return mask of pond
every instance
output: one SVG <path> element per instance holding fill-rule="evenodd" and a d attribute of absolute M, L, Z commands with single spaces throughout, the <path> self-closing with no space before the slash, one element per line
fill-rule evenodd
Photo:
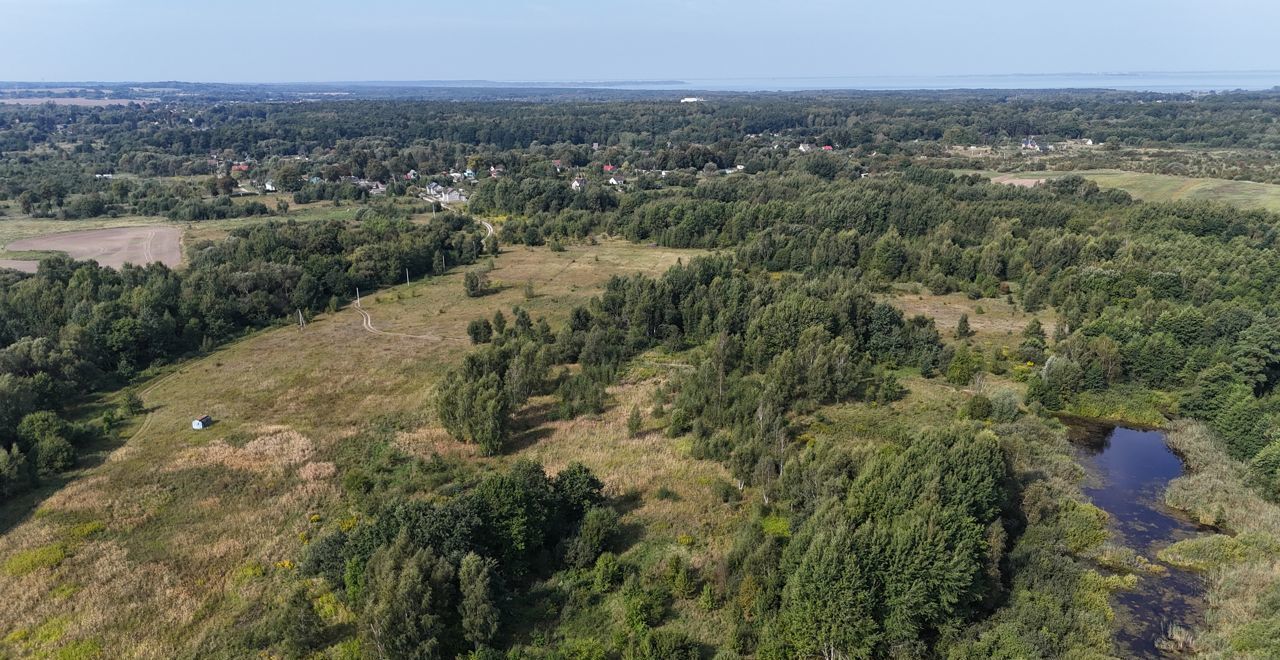
<path fill-rule="evenodd" d="M 1168 448 L 1163 432 L 1113 426 L 1075 419 L 1063 419 L 1070 425 L 1072 440 L 1080 450 L 1080 460 L 1089 475 L 1084 491 L 1093 503 L 1108 513 L 1114 542 L 1132 549 L 1161 568 L 1161 573 L 1140 574 L 1137 589 L 1117 593 L 1113 600 L 1119 626 L 1116 640 L 1119 653 L 1124 657 L 1167 657 L 1157 646 L 1172 625 L 1193 629 L 1202 622 L 1204 586 L 1200 575 L 1159 562 L 1156 558 L 1157 552 L 1172 543 L 1198 535 L 1205 531 L 1183 514 L 1165 505 L 1163 496 L 1169 482 L 1183 473 L 1182 461 Z"/>

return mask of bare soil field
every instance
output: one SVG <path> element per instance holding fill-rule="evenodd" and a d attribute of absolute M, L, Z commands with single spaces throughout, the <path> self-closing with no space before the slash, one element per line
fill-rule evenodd
<path fill-rule="evenodd" d="M 14 259 L 0 259 L 0 269 L 11 269 L 29 273 L 35 273 L 37 269 L 38 263 L 33 261 L 20 260 Z"/>
<path fill-rule="evenodd" d="M 142 226 L 138 227 L 122 227 L 52 234 L 18 240 L 8 244 L 6 251 L 50 251 L 63 252 L 78 260 L 94 259 L 103 266 L 118 268 L 125 263 L 146 264 L 158 261 L 174 268 L 181 262 L 182 254 L 181 243 L 182 229 L 171 226 Z M 33 271 L 35 262 L 16 260 L 4 260 L 0 265 Z M 10 266 L 11 262 L 22 265 Z"/>
<path fill-rule="evenodd" d="M 1023 187 L 1033 187 L 1047 180 L 1042 177 L 1030 177 L 1026 175 L 1012 174 L 1003 174 L 992 178 L 992 182 L 1018 186 Z"/>

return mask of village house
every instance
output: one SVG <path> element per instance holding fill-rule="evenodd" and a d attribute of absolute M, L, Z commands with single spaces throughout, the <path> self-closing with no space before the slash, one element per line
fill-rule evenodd
<path fill-rule="evenodd" d="M 572 180 L 571 187 L 573 191 L 580 191 L 587 186 L 587 180 L 581 177 L 577 177 Z"/>
<path fill-rule="evenodd" d="M 619 186 L 626 184 L 626 178 L 619 174 L 614 174 L 609 180 L 610 185 Z"/>

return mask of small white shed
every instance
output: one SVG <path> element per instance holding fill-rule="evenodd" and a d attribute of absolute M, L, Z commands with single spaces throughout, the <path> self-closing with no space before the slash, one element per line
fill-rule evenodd
<path fill-rule="evenodd" d="M 211 417 L 207 415 L 204 415 L 192 421 L 191 425 L 193 430 L 202 430 L 212 425 L 213 421 Z"/>

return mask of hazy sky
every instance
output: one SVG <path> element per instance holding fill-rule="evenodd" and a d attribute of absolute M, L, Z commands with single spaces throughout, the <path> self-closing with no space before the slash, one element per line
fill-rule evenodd
<path fill-rule="evenodd" d="M 887 0 L 793 0 L 785 3 L 760 0 L 532 0 L 528 1 L 350 0 L 249 0 L 0 0 L 0 80 L 71 80 L 302 81 L 455 79 L 534 80 L 674 79 L 777 76 L 834 76 L 1280 69 L 1280 2 L 1269 0 Z"/>

